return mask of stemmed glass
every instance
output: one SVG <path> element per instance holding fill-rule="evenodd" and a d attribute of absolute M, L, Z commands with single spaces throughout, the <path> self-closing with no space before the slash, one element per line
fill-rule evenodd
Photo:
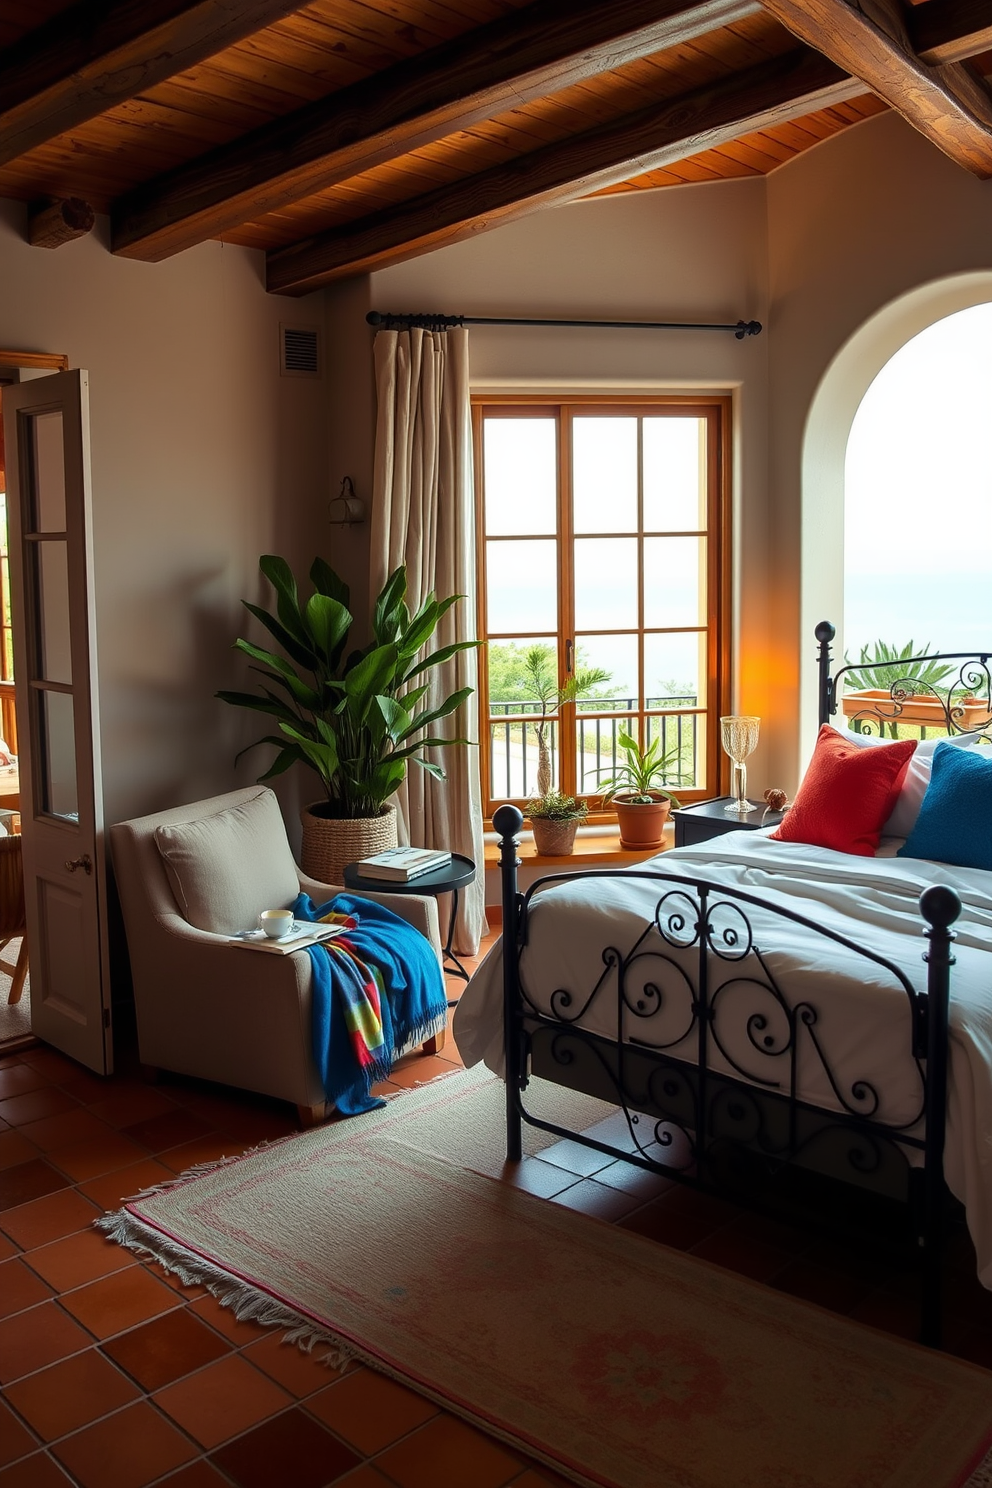
<path fill-rule="evenodd" d="M 725 808 L 726 812 L 743 815 L 756 808 L 746 799 L 746 760 L 757 746 L 760 720 L 756 715 L 721 716 L 722 747 L 733 763 L 732 780 L 732 800 Z"/>

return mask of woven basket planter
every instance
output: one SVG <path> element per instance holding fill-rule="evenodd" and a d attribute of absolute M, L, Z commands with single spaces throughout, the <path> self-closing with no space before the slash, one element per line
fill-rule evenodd
<path fill-rule="evenodd" d="M 546 818 L 531 818 L 531 824 L 533 829 L 536 852 L 542 856 L 561 856 L 573 854 L 575 836 L 578 823 L 577 819 L 565 820 L 554 820 Z"/>
<path fill-rule="evenodd" d="M 337 886 L 343 884 L 343 870 L 346 865 L 398 845 L 396 807 L 388 804 L 377 817 L 352 819 L 329 818 L 316 814 L 323 802 L 313 807 L 304 808 L 301 814 L 303 829 L 301 852 L 301 866 L 305 874 L 324 883 Z"/>

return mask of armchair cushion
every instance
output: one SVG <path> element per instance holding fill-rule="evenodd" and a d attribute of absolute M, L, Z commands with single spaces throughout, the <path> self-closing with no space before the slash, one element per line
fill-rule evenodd
<path fill-rule="evenodd" d="M 198 929 L 228 935 L 254 927 L 261 909 L 290 906 L 299 892 L 299 878 L 277 799 L 272 791 L 263 787 L 257 794 L 207 816 L 184 823 L 158 826 L 153 835 L 183 918 Z"/>

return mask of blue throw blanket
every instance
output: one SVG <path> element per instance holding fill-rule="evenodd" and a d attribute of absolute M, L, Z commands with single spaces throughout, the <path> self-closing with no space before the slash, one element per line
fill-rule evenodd
<path fill-rule="evenodd" d="M 316 908 L 308 896 L 301 894 L 292 907 L 296 919 L 310 921 L 348 919 L 349 925 L 341 935 L 326 943 L 306 947 L 312 963 L 312 1023 L 314 1055 L 327 1097 L 343 1115 L 357 1114 L 386 1104 L 369 1094 L 371 1085 L 388 1075 L 398 1050 L 424 1041 L 445 1027 L 447 1012 L 446 990 L 434 949 L 422 934 L 390 910 L 372 900 L 342 894 Z M 368 1044 L 369 1056 L 355 1054 Z"/>

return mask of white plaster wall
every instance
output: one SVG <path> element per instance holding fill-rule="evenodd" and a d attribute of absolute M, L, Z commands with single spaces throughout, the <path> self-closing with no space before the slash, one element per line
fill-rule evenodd
<path fill-rule="evenodd" d="M 692 186 L 593 199 L 544 212 L 371 276 L 370 305 L 381 311 L 435 311 L 448 314 L 720 322 L 767 318 L 765 185 L 761 180 L 729 182 L 718 188 Z M 705 389 L 733 394 L 735 402 L 735 498 L 736 708 L 765 714 L 768 678 L 750 659 L 766 654 L 767 529 L 767 336 L 738 341 L 732 333 L 504 327 L 471 328 L 471 379 L 474 390 L 580 389 L 608 393 Z M 753 761 L 755 782 L 764 777 L 761 753 Z"/>
<path fill-rule="evenodd" d="M 216 688 L 244 685 L 246 671 L 230 646 L 249 621 L 241 598 L 261 598 L 257 556 L 271 550 L 306 564 L 326 542 L 327 462 L 324 382 L 278 376 L 278 322 L 321 323 L 322 296 L 294 302 L 265 294 L 260 254 L 211 242 L 156 266 L 114 258 L 106 249 L 106 220 L 89 236 L 53 251 L 31 248 L 24 240 L 24 207 L 0 201 L 0 347 L 66 353 L 72 366 L 89 369 L 90 383 L 99 682 L 106 819 L 110 822 L 252 781 L 263 767 L 261 751 L 236 769 L 234 753 L 260 731 L 256 719 L 214 701 Z"/>
<path fill-rule="evenodd" d="M 992 181 L 980 181 L 956 165 L 892 113 L 874 118 L 809 151 L 767 178 L 770 311 L 770 481 L 773 534 L 772 662 L 777 682 L 774 770 L 790 790 L 812 743 L 815 721 L 815 621 L 825 618 L 837 621 L 843 560 L 840 510 L 832 499 L 841 489 L 844 452 L 854 412 L 872 378 L 905 340 L 942 316 L 992 296 Z"/>

